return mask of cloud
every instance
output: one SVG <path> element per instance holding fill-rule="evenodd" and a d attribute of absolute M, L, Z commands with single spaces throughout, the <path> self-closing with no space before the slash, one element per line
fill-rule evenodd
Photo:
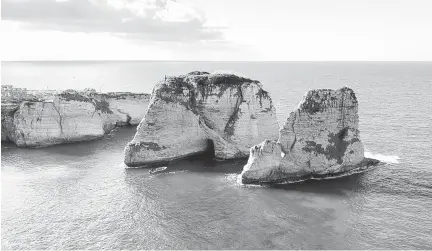
<path fill-rule="evenodd" d="M 210 60 L 255 60 L 254 53 L 251 48 L 239 45 L 232 41 L 208 41 L 204 40 L 187 43 L 168 41 L 147 41 L 133 38 L 129 36 L 128 39 L 109 33 L 98 33 L 66 32 L 34 29 L 28 30 L 23 30 L 18 22 L 12 21 L 2 21 L 0 24 L 0 29 L 5 36 L 2 36 L 0 51 L 1 59 L 4 60 L 22 61 L 31 60 L 199 60 L 203 61 Z"/>
<path fill-rule="evenodd" d="M 183 42 L 223 40 L 223 32 L 221 27 L 210 27 L 203 12 L 190 6 L 186 3 L 173 0 L 56 0 L 2 0 L 2 19 L 22 22 L 27 29 L 44 29 L 71 32 L 100 33 L 107 33 L 116 34 L 123 37 L 130 37 L 153 41 L 168 41 Z"/>

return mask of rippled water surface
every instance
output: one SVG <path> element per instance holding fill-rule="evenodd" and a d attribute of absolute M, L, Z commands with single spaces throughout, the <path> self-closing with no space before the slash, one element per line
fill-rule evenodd
<path fill-rule="evenodd" d="M 105 91 L 133 91 L 150 92 L 154 83 L 166 75 L 180 74 L 198 69 L 210 71 L 229 70 L 260 80 L 270 92 L 276 105 L 279 121 L 283 122 L 307 90 L 313 88 L 336 88 L 347 85 L 355 89 L 359 102 L 361 137 L 368 155 L 389 163 L 364 173 L 331 180 L 314 180 L 301 183 L 264 187 L 239 185 L 236 178 L 245 162 L 216 163 L 198 158 L 180 161 L 170 165 L 161 173 L 151 174 L 145 169 L 125 169 L 122 163 L 124 146 L 134 135 L 136 127 L 125 127 L 112 132 L 101 140 L 41 149 L 19 149 L 10 144 L 2 144 L 1 151 L 1 214 L 2 249 L 233 249 L 321 249 L 427 249 L 432 247 L 432 157 L 431 139 L 432 117 L 432 63 L 280 63 L 130 62 L 52 63 L 2 63 L 2 83 L 35 88 L 66 89 L 73 85 L 80 89 L 88 86 Z"/>

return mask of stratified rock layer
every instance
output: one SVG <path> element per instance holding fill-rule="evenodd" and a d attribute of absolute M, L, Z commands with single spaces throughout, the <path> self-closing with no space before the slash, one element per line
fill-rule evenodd
<path fill-rule="evenodd" d="M 153 91 L 147 114 L 138 127 L 135 137 L 125 148 L 125 163 L 129 166 L 139 166 L 165 163 L 174 159 L 205 152 L 210 148 L 214 148 L 215 158 L 222 160 L 247 157 L 251 146 L 258 143 L 267 138 L 274 139 L 278 137 L 278 126 L 274 107 L 272 101 L 267 92 L 263 90 L 260 82 L 230 74 L 210 74 L 206 72 L 192 72 L 186 75 L 167 78 L 156 85 Z"/>
<path fill-rule="evenodd" d="M 86 94 L 75 92 L 65 92 L 58 95 L 51 101 L 26 101 L 13 109 L 6 105 L 2 105 L 2 140 L 9 140 L 21 147 L 41 147 L 64 143 L 69 143 L 90 140 L 101 137 L 115 127 L 130 124 L 138 124 L 146 112 L 148 106 L 149 98 L 149 94 L 114 93 L 104 94 L 92 93 Z M 3 116 L 3 110 L 6 111 Z"/>
<path fill-rule="evenodd" d="M 275 183 L 287 181 L 300 180 L 308 177 L 327 176 L 343 173 L 362 166 L 377 163 L 364 158 L 364 149 L 359 137 L 358 103 L 354 91 L 349 88 L 345 87 L 337 90 L 321 89 L 309 91 L 303 98 L 296 110 L 292 112 L 280 131 L 278 141 L 267 140 L 258 145 L 251 148 L 248 162 L 245 166 L 241 176 L 243 183 Z"/>

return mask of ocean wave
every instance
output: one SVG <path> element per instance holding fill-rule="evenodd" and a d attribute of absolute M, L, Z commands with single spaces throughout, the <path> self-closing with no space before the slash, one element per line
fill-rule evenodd
<path fill-rule="evenodd" d="M 392 164 L 399 163 L 400 156 L 390 155 L 385 155 L 378 153 L 365 152 L 365 154 L 364 154 L 366 158 L 370 158 L 379 160 L 386 163 Z"/>

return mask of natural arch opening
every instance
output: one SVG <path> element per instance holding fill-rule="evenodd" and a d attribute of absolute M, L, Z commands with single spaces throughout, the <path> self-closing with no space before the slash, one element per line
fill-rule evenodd
<path fill-rule="evenodd" d="M 207 139 L 207 147 L 203 155 L 204 156 L 204 160 L 214 160 L 215 154 L 215 149 L 213 140 L 209 139 Z"/>
<path fill-rule="evenodd" d="M 206 139 L 206 146 L 205 150 L 199 153 L 193 154 L 188 156 L 184 158 L 185 160 L 194 162 L 198 161 L 200 163 L 204 164 L 204 166 L 214 166 L 216 162 L 215 157 L 215 149 L 213 140 L 209 139 Z"/>
<path fill-rule="evenodd" d="M 206 139 L 206 148 L 203 152 L 189 156 L 187 158 L 188 160 L 197 161 L 203 162 L 205 165 L 213 165 L 215 162 L 215 149 L 213 140 L 209 139 Z"/>

